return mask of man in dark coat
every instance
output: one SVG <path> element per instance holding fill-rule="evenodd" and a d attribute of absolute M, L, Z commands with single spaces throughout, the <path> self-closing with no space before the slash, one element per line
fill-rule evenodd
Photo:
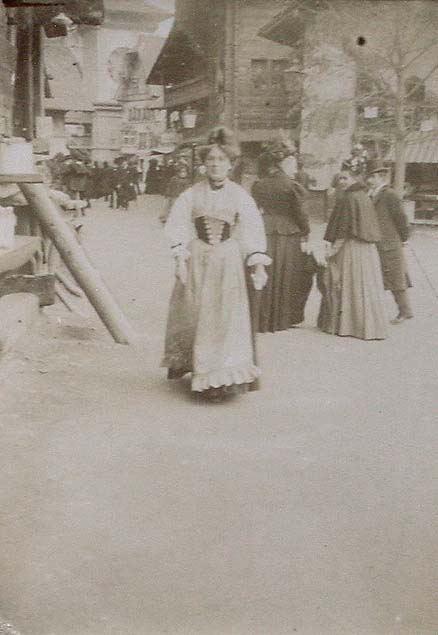
<path fill-rule="evenodd" d="M 411 285 L 408 274 L 406 262 L 403 250 L 403 245 L 409 238 L 409 225 L 407 217 L 403 210 L 401 200 L 394 190 L 389 187 L 389 170 L 385 168 L 377 168 L 371 172 L 369 179 L 372 189 L 371 194 L 377 214 L 382 235 L 382 239 L 377 245 L 381 262 L 385 289 L 391 290 L 398 308 L 398 315 L 390 322 L 397 325 L 414 316 L 409 301 L 407 290 Z"/>

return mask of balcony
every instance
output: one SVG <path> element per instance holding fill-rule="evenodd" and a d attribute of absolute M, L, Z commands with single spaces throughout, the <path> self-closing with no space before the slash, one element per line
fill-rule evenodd
<path fill-rule="evenodd" d="M 164 94 L 164 107 L 167 109 L 180 107 L 209 97 L 211 90 L 210 84 L 206 76 L 201 76 L 170 86 L 165 87 Z"/>

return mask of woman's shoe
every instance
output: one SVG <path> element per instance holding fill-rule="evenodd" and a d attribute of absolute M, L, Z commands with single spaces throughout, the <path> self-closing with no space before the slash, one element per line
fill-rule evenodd
<path fill-rule="evenodd" d="M 413 315 L 411 314 L 409 315 L 399 315 L 395 318 L 390 321 L 390 322 L 392 325 L 396 325 L 400 324 L 409 319 L 413 319 Z"/>
<path fill-rule="evenodd" d="M 167 379 L 171 380 L 174 379 L 178 379 L 182 378 L 185 374 L 192 372 L 186 369 L 177 369 L 169 368 L 168 371 L 167 375 Z"/>

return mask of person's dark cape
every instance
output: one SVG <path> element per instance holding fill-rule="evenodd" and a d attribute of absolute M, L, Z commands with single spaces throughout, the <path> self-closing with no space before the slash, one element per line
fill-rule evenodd
<path fill-rule="evenodd" d="M 339 239 L 351 238 L 370 243 L 376 243 L 380 241 L 382 237 L 376 212 L 372 201 L 365 190 L 364 186 L 357 184 L 353 184 L 344 192 L 339 194 L 333 211 L 328 223 L 324 238 L 328 241 L 332 243 Z"/>

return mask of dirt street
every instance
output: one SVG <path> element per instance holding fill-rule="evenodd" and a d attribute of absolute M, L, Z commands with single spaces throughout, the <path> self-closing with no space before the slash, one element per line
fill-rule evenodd
<path fill-rule="evenodd" d="M 85 301 L 76 303 L 87 318 L 70 315 L 62 305 L 48 309 L 36 330 L 0 368 L 2 384 L 0 408 L 1 433 L 0 614 L 25 635 L 413 635 L 438 635 L 438 472 L 437 451 L 438 299 L 434 297 L 424 273 L 438 289 L 438 233 L 417 229 L 411 241 L 424 271 L 408 247 L 416 319 L 392 328 L 385 342 L 366 342 L 324 335 L 314 328 L 319 297 L 313 290 L 304 326 L 280 334 L 259 336 L 263 389 L 232 402 L 210 405 L 192 399 L 185 383 L 170 384 L 159 367 L 167 305 L 172 279 L 172 265 L 158 218 L 160 199 L 145 196 L 130 212 L 116 212 L 99 203 L 85 218 L 84 245 L 142 338 L 136 347 L 114 345 Z M 395 310 L 388 296 L 388 316 Z"/>

